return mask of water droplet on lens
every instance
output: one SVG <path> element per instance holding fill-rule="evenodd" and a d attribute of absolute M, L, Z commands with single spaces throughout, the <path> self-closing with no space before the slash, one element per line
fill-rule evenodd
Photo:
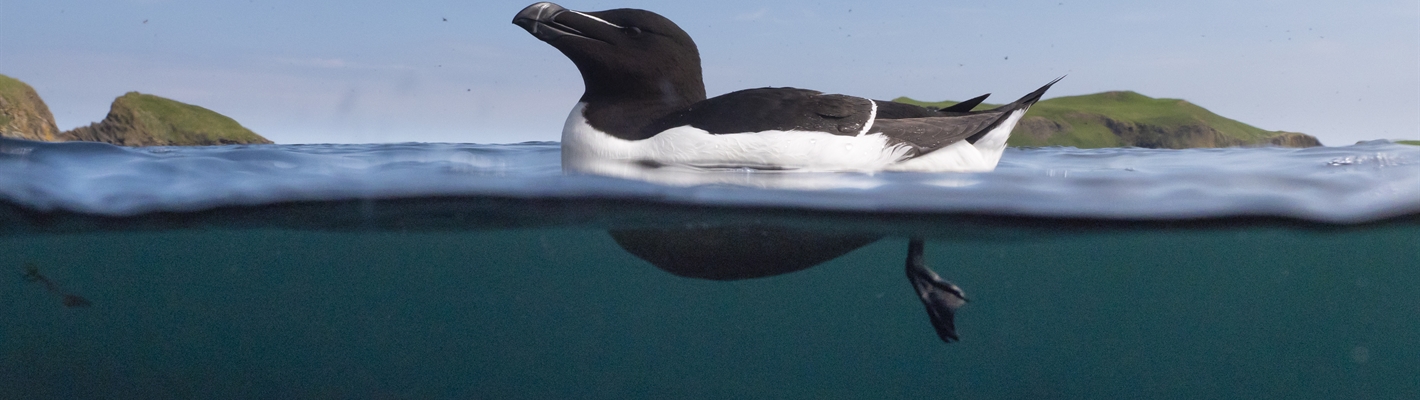
<path fill-rule="evenodd" d="M 1350 355 L 1352 361 L 1358 364 L 1363 364 L 1369 361 L 1369 351 L 1367 347 L 1361 346 L 1357 346 L 1351 350 Z"/>
<path fill-rule="evenodd" d="M 1353 165 L 1358 161 L 1352 157 L 1345 157 L 1343 158 L 1339 158 L 1333 159 L 1326 164 L 1329 166 L 1338 166 Z"/>

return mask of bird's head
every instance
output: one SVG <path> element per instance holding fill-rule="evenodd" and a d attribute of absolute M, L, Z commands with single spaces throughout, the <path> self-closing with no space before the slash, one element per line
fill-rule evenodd
<path fill-rule="evenodd" d="M 693 102 L 705 99 L 698 49 L 688 34 L 669 19 L 653 12 L 636 9 L 617 9 L 593 12 L 574 11 L 549 2 L 539 2 L 526 7 L 515 16 L 512 22 L 560 51 L 574 63 L 582 74 L 586 89 L 583 99 L 596 98 L 620 99 L 631 98 L 643 99 L 661 97 L 678 102 Z"/>

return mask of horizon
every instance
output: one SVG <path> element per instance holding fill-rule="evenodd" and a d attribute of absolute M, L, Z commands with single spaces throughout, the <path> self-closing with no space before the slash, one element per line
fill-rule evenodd
<path fill-rule="evenodd" d="M 647 1 L 558 3 L 584 12 L 619 7 L 645 8 L 669 17 L 693 36 L 700 48 L 710 96 L 745 88 L 791 86 L 881 99 L 960 100 L 991 92 L 989 102 L 1013 99 L 1058 76 L 1068 75 L 1045 99 L 1120 90 L 1134 91 L 1150 97 L 1184 99 L 1219 115 L 1267 130 L 1307 133 L 1334 147 L 1367 139 L 1420 139 L 1420 2 L 1374 1 L 1361 5 L 1312 2 L 1276 7 L 1274 2 L 1143 5 L 1115 1 L 1085 5 L 1059 1 L 1035 1 L 1012 5 L 990 3 L 886 5 L 852 1 L 688 4 L 660 5 Z M 358 9 L 334 2 L 190 4 L 160 0 L 99 1 L 82 0 L 35 4 L 0 1 L 0 72 L 33 86 L 50 108 L 61 131 L 102 120 L 114 98 L 133 90 L 211 109 L 278 143 L 455 142 L 488 143 L 558 140 L 565 116 L 582 92 L 580 74 L 560 53 L 510 23 L 514 13 L 532 2 L 370 4 Z"/>

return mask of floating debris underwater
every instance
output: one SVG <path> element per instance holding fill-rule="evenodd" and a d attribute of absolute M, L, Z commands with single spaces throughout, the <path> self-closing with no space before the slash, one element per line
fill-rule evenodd
<path fill-rule="evenodd" d="M 92 306 L 92 302 L 80 296 L 66 292 L 50 279 L 39 272 L 38 267 L 33 264 L 27 263 L 25 266 L 24 279 L 30 282 L 36 282 L 40 283 L 51 293 L 60 296 L 63 306 L 72 308 Z"/>

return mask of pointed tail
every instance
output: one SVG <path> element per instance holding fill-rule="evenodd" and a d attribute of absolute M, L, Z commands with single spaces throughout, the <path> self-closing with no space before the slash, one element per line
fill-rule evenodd
<path fill-rule="evenodd" d="M 981 103 L 991 95 L 988 93 L 983 95 L 973 98 L 939 110 L 937 112 L 949 112 L 966 113 L 971 111 L 975 107 Z"/>
<path fill-rule="evenodd" d="M 1007 111 L 1025 107 L 1028 107 L 1038 101 L 1047 91 L 1051 87 L 1056 83 L 1063 79 L 1066 76 L 1061 76 L 1034 91 L 1011 103 L 1001 106 L 989 111 Z"/>
<path fill-rule="evenodd" d="M 965 139 L 968 143 L 975 144 L 984 137 L 995 129 L 1002 123 L 1010 119 L 1014 112 L 1019 110 L 1023 111 L 1038 101 L 1046 92 L 1050 87 L 1065 77 L 1063 76 L 1050 82 L 1036 90 L 1011 103 L 989 110 L 973 112 L 971 114 L 984 113 L 999 113 L 997 119 L 981 130 Z M 1007 127 L 1007 133 L 1014 128 L 1014 121 L 1012 125 Z"/>

